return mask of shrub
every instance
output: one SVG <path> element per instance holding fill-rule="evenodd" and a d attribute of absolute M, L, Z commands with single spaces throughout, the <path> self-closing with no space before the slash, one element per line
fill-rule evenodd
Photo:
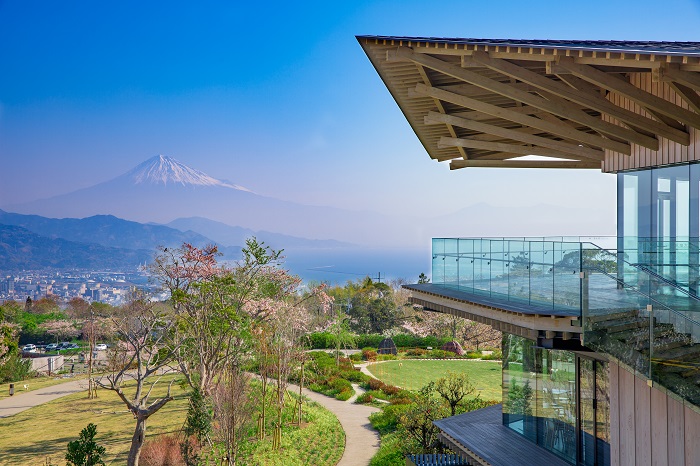
<path fill-rule="evenodd" d="M 355 402 L 359 404 L 363 404 L 370 403 L 375 400 L 371 393 L 367 392 L 361 395 L 357 398 Z"/>
<path fill-rule="evenodd" d="M 139 463 L 144 466 L 184 466 L 185 462 L 182 457 L 178 440 L 176 435 L 161 435 L 145 442 L 142 448 Z M 194 438 L 192 443 L 197 443 Z"/>
<path fill-rule="evenodd" d="M 368 381 L 368 385 L 369 389 L 374 390 L 380 390 L 385 384 L 379 380 L 374 378 L 370 378 Z"/>
<path fill-rule="evenodd" d="M 329 379 L 327 384 L 331 389 L 339 391 L 348 390 L 352 391 L 352 387 L 350 382 L 342 378 L 337 377 L 333 377 Z"/>
<path fill-rule="evenodd" d="M 22 358 L 19 354 L 13 353 L 6 359 L 4 364 L 0 365 L 0 383 L 14 382 L 27 379 L 34 375 L 34 373 L 31 369 L 31 360 Z"/>
<path fill-rule="evenodd" d="M 410 348 L 406 353 L 407 356 L 421 357 L 428 353 L 428 351 L 424 349 L 420 348 Z"/>
<path fill-rule="evenodd" d="M 377 348 L 382 340 L 384 339 L 384 336 L 379 334 L 368 334 L 364 335 L 359 335 L 356 339 L 356 343 L 358 348 L 364 348 L 368 347 Z"/>
<path fill-rule="evenodd" d="M 482 359 L 487 360 L 501 360 L 502 358 L 502 353 L 500 349 L 496 349 L 498 350 L 494 350 L 492 354 L 482 356 Z"/>
<path fill-rule="evenodd" d="M 328 349 L 334 347 L 333 342 L 333 335 L 328 332 L 315 332 L 308 335 L 309 342 L 312 349 Z"/>
<path fill-rule="evenodd" d="M 362 354 L 360 353 L 354 353 L 350 355 L 350 359 L 353 361 L 357 362 L 362 361 Z"/>
<path fill-rule="evenodd" d="M 373 427 L 382 434 L 385 434 L 396 430 L 399 422 L 399 418 L 403 413 L 407 411 L 409 407 L 404 405 L 387 405 L 380 411 L 370 415 L 369 419 Z"/>
<path fill-rule="evenodd" d="M 482 358 L 482 356 L 481 352 L 474 351 L 470 351 L 465 354 L 466 358 L 471 359 L 477 359 Z"/>
<path fill-rule="evenodd" d="M 401 390 L 400 388 L 395 386 L 384 384 L 381 388 L 382 391 L 386 394 L 390 396 L 393 396 L 398 394 Z"/>
<path fill-rule="evenodd" d="M 68 443 L 65 458 L 69 465 L 80 466 L 90 466 L 105 465 L 101 458 L 106 453 L 106 449 L 95 442 L 94 438 L 97 432 L 96 424 L 89 423 L 79 434 L 79 439 Z"/>
<path fill-rule="evenodd" d="M 379 361 L 396 360 L 397 358 L 397 356 L 392 354 L 380 354 L 377 356 L 377 360 Z"/>
<path fill-rule="evenodd" d="M 362 352 L 362 356 L 364 360 L 371 361 L 375 361 L 377 357 L 377 352 L 369 349 L 363 349 Z"/>
<path fill-rule="evenodd" d="M 360 383 L 366 382 L 370 377 L 358 370 L 351 369 L 353 370 L 342 371 L 340 374 L 341 377 L 351 382 Z"/>
<path fill-rule="evenodd" d="M 438 349 L 434 349 L 429 352 L 428 356 L 429 358 L 438 359 L 444 359 L 454 357 L 454 354 L 443 350 Z"/>
<path fill-rule="evenodd" d="M 351 398 L 354 394 L 354 390 L 352 388 L 346 389 L 348 388 L 341 390 L 336 396 L 335 394 L 335 398 L 341 401 L 346 401 Z"/>

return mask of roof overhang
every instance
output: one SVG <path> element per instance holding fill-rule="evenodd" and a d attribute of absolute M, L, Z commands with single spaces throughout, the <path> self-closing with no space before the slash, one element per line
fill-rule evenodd
<path fill-rule="evenodd" d="M 374 36 L 358 36 L 358 40 L 431 158 L 450 162 L 450 168 L 487 167 L 600 169 L 607 154 L 631 155 L 635 147 L 658 152 L 665 140 L 688 147 L 691 142 L 690 129 L 700 127 L 700 43 L 652 42 L 550 41 L 414 38 Z M 667 83 L 672 91 L 658 95 L 635 86 L 628 76 L 646 72 L 655 83 Z"/>

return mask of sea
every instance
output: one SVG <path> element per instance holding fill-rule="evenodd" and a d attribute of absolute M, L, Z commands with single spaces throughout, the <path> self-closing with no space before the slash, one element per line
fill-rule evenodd
<path fill-rule="evenodd" d="M 355 281 L 369 276 L 376 281 L 388 282 L 392 280 L 403 279 L 410 283 L 415 283 L 422 272 L 430 277 L 431 269 L 431 252 L 429 246 L 423 249 L 392 249 L 348 248 L 326 249 L 290 249 L 283 252 L 285 258 L 283 267 L 302 278 L 306 283 L 323 282 L 332 285 L 342 285 L 349 281 Z"/>

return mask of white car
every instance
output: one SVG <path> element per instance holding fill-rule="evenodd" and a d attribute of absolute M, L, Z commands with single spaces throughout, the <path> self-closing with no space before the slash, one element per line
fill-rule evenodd
<path fill-rule="evenodd" d="M 26 344 L 22 349 L 23 352 L 36 352 L 37 350 L 37 349 L 36 345 L 32 344 Z"/>
<path fill-rule="evenodd" d="M 109 345 L 103 344 L 97 344 L 95 347 L 96 350 L 98 351 L 102 351 L 107 350 L 108 346 Z"/>

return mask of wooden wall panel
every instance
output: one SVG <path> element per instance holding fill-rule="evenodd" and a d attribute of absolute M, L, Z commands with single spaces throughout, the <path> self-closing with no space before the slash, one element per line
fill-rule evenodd
<path fill-rule="evenodd" d="M 611 466 L 620 466 L 620 408 L 619 385 L 619 366 L 613 362 L 609 362 L 609 368 L 610 372 L 609 376 L 610 396 L 610 435 L 611 457 Z"/>
<path fill-rule="evenodd" d="M 634 376 L 635 387 L 634 392 L 635 433 L 635 466 L 651 466 L 651 451 L 652 445 L 651 432 L 652 428 L 651 423 L 651 412 L 650 389 L 645 380 Z"/>
<path fill-rule="evenodd" d="M 659 150 L 655 151 L 633 144 L 631 146 L 632 155 L 628 156 L 606 149 L 604 162 L 601 167 L 604 172 L 615 172 L 624 170 L 680 163 L 685 163 L 691 161 L 700 161 L 700 130 L 689 128 L 690 140 L 690 146 L 685 146 L 664 138 L 659 138 Z M 667 83 L 653 82 L 650 73 L 631 73 L 629 79 L 632 84 L 678 105 L 689 110 L 688 105 L 679 97 Z M 609 93 L 607 99 L 619 106 L 653 119 L 651 115 L 635 103 L 614 93 Z M 603 115 L 604 120 L 613 122 L 613 119 Z"/>
<path fill-rule="evenodd" d="M 622 368 L 619 372 L 619 395 L 620 418 L 620 443 L 619 447 L 620 453 L 620 466 L 635 466 L 636 443 L 635 428 L 635 375 Z"/>
<path fill-rule="evenodd" d="M 652 388 L 651 391 L 651 441 L 652 465 L 657 466 L 664 466 L 668 465 L 668 435 L 669 437 L 668 427 L 667 395 L 658 389 Z"/>
<path fill-rule="evenodd" d="M 685 461 L 685 432 L 684 407 L 682 403 L 671 397 L 667 397 L 667 409 L 668 415 L 667 419 L 668 431 L 668 462 L 669 466 L 679 465 L 683 465 Z"/>
<path fill-rule="evenodd" d="M 685 429 L 685 465 L 696 465 L 700 463 L 700 414 L 688 407 L 684 407 Z"/>

